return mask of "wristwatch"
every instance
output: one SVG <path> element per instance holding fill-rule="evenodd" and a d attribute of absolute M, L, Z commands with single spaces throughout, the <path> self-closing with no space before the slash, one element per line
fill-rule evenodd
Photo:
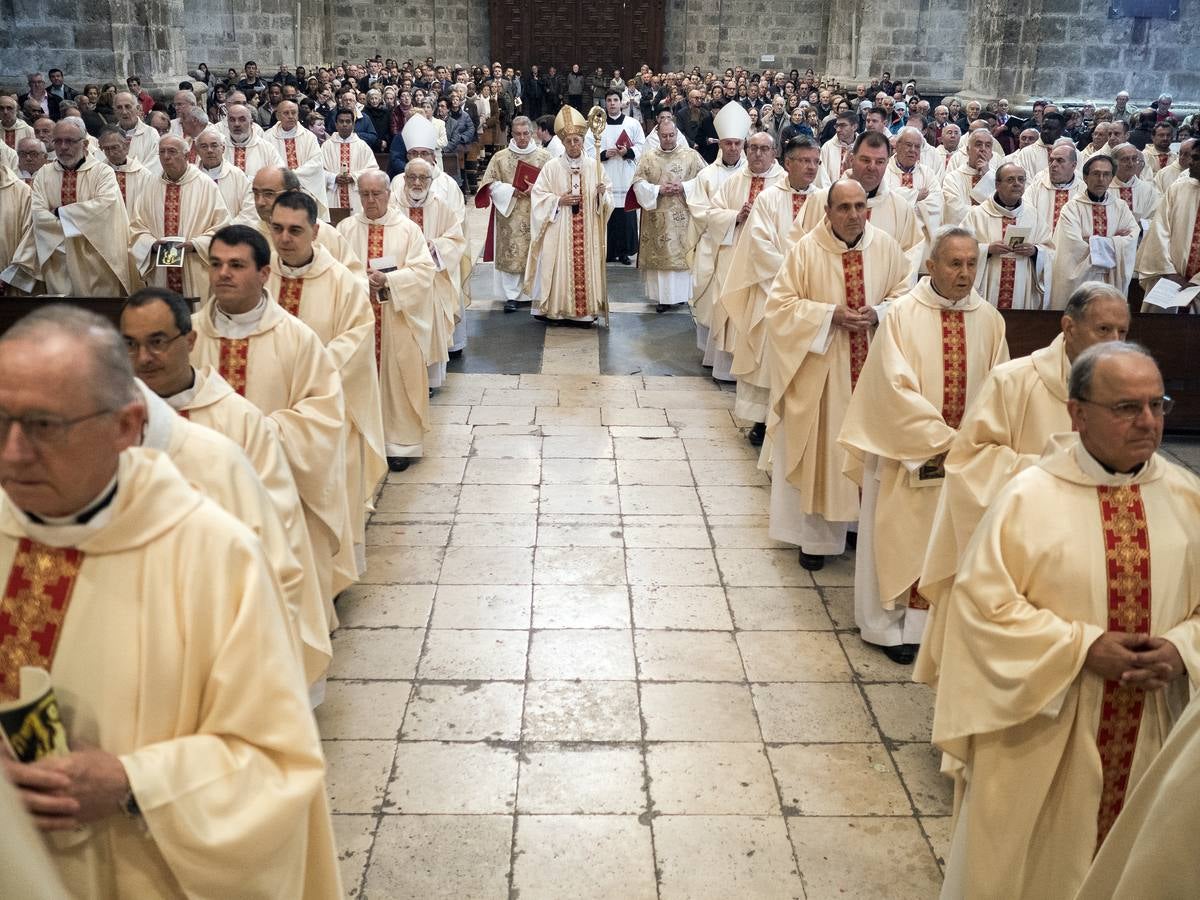
<path fill-rule="evenodd" d="M 121 810 L 129 819 L 141 819 L 141 812 L 136 798 L 132 790 L 129 790 L 121 803 Z"/>

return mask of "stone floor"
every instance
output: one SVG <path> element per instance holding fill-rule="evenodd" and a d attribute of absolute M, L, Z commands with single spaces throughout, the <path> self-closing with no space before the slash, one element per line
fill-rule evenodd
<path fill-rule="evenodd" d="M 930 745 L 931 693 L 883 656 L 865 647 L 852 626 L 852 557 L 839 558 L 814 576 L 797 566 L 796 552 L 767 538 L 768 483 L 730 412 L 734 395 L 700 374 L 686 315 L 645 315 L 633 272 L 614 267 L 612 281 L 628 290 L 607 332 L 540 325 L 523 313 L 505 317 L 487 295 L 491 274 L 480 266 L 470 345 L 436 396 L 425 458 L 404 473 L 390 475 L 367 535 L 369 568 L 363 583 L 342 597 L 327 699 L 318 712 L 348 895 L 375 898 L 719 898 L 934 897 L 948 844 L 951 795 Z M 1195 465 L 1200 455 L 1194 444 L 1173 444 L 1176 459 Z"/>

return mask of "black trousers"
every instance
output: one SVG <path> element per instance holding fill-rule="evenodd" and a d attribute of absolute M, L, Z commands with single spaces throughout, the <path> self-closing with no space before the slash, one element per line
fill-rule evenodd
<path fill-rule="evenodd" d="M 607 259 L 614 260 L 622 256 L 632 256 L 638 252 L 637 212 L 623 210 L 624 197 L 614 197 L 617 208 L 613 210 L 607 225 Z"/>

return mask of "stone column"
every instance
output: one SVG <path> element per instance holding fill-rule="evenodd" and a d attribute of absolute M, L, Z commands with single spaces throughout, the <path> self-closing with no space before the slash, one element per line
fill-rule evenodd
<path fill-rule="evenodd" d="M 146 86 L 172 88 L 187 75 L 185 12 L 183 0 L 108 0 L 111 13 L 111 27 L 114 73 L 121 77 L 137 74 Z"/>

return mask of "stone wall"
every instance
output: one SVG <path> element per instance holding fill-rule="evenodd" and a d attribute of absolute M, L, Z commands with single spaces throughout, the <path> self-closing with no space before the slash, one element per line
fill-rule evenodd
<path fill-rule="evenodd" d="M 758 70 L 762 55 L 774 55 L 775 61 L 764 65 L 782 70 L 820 68 L 831 3 L 823 0 L 721 0 L 667 0 L 663 65 L 673 69 L 697 67 L 716 70 L 739 65 Z"/>
<path fill-rule="evenodd" d="M 831 0 L 824 70 L 848 81 L 859 81 L 888 70 L 895 77 L 914 78 L 923 84 L 956 84 L 962 76 L 968 0 Z"/>

